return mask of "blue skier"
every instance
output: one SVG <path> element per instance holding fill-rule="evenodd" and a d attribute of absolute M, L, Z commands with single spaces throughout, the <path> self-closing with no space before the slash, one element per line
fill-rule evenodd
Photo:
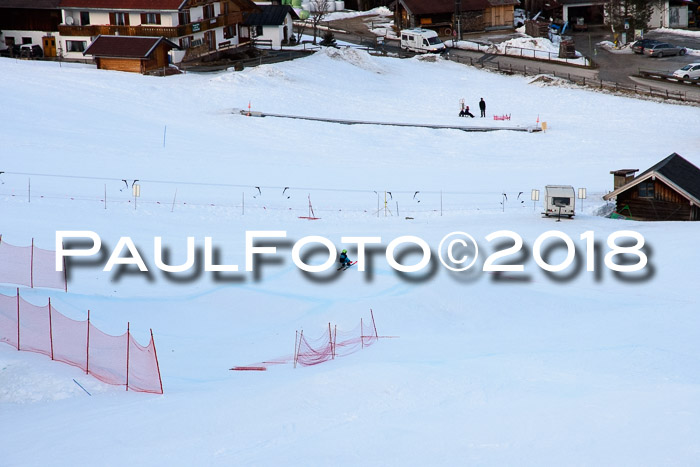
<path fill-rule="evenodd" d="M 350 266 L 352 261 L 348 258 L 346 249 L 342 249 L 339 259 L 340 267 L 342 268 L 346 268 Z"/>

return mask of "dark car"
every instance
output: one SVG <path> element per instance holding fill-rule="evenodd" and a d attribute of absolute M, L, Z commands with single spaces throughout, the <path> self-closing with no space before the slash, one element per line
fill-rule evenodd
<path fill-rule="evenodd" d="M 40 58 L 44 57 L 43 50 L 40 45 L 34 44 L 24 44 L 20 46 L 19 56 L 22 58 Z"/>
<path fill-rule="evenodd" d="M 633 43 L 632 47 L 632 51 L 638 54 L 642 54 L 645 48 L 654 45 L 662 43 L 656 40 L 650 39 L 641 39 Z"/>
<path fill-rule="evenodd" d="M 653 57 L 659 57 L 677 55 L 685 55 L 686 49 L 682 47 L 677 46 L 667 43 L 661 43 L 645 47 L 643 54 Z"/>
<path fill-rule="evenodd" d="M 43 50 L 40 45 L 36 44 L 15 44 L 5 49 L 0 51 L 0 56 L 15 58 L 40 58 L 44 57 Z"/>

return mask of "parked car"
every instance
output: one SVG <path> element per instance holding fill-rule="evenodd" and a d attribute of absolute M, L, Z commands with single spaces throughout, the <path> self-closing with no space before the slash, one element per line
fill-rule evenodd
<path fill-rule="evenodd" d="M 643 53 L 652 57 L 661 57 L 669 55 L 685 55 L 686 49 L 682 47 L 677 46 L 667 43 L 661 43 L 645 47 Z"/>
<path fill-rule="evenodd" d="M 649 47 L 656 44 L 660 44 L 661 42 L 657 40 L 649 39 L 641 39 L 634 42 L 631 47 L 633 51 L 638 54 L 643 54 L 645 47 Z"/>
<path fill-rule="evenodd" d="M 435 31 L 426 29 L 416 28 L 414 29 L 402 30 L 400 36 L 401 37 L 400 46 L 402 50 L 408 50 L 420 53 L 439 53 L 446 50 L 445 44 L 439 39 L 438 35 Z"/>
<path fill-rule="evenodd" d="M 44 57 L 43 50 L 40 45 L 36 44 L 22 44 L 20 48 L 19 56 L 23 58 L 40 58 Z"/>
<path fill-rule="evenodd" d="M 700 63 L 691 63 L 673 72 L 673 76 L 680 78 L 689 79 L 700 79 Z"/>

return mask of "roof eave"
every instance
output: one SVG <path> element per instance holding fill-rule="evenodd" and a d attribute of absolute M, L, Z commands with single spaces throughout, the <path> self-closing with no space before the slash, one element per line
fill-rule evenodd
<path fill-rule="evenodd" d="M 662 180 L 677 191 L 677 192 L 696 205 L 700 206 L 700 199 L 697 198 L 689 193 L 667 177 L 660 173 L 655 171 L 651 171 L 643 176 L 638 177 L 628 183 L 609 193 L 603 196 L 604 200 L 608 201 L 640 183 L 654 177 Z"/>

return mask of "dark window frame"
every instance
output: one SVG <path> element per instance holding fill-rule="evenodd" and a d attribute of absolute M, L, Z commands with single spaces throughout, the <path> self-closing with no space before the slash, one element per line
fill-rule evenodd
<path fill-rule="evenodd" d="M 655 181 L 643 181 L 638 186 L 638 196 L 641 198 L 655 198 Z"/>

